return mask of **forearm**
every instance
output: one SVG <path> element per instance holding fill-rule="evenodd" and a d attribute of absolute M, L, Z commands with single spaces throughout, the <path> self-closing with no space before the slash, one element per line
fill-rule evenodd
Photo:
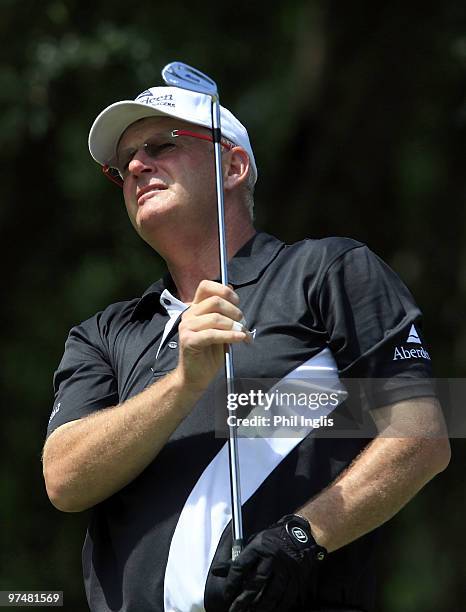
<path fill-rule="evenodd" d="M 102 410 L 88 417 L 66 424 L 53 433 L 46 442 L 43 455 L 44 475 L 48 494 L 53 504 L 61 510 L 73 512 L 84 510 L 107 498 L 137 477 L 157 455 L 172 433 L 189 412 L 200 395 L 200 390 L 194 390 L 184 385 L 176 370 L 136 396 L 117 406 Z"/>
<path fill-rule="evenodd" d="M 331 552 L 353 541 L 384 523 L 394 515 L 437 473 L 446 467 L 448 460 L 448 441 L 436 438 L 398 438 L 378 437 L 368 446 L 346 471 L 330 486 L 297 512 L 303 516 L 310 522 L 313 534 L 317 542 Z"/>

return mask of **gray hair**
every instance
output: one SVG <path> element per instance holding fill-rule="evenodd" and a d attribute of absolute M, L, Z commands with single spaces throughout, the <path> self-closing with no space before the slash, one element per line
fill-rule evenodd
<path fill-rule="evenodd" d="M 252 221 L 254 220 L 254 201 L 255 179 L 253 171 L 251 166 L 250 166 L 246 180 L 245 187 L 244 196 L 245 194 L 244 202 L 248 212 Z"/>

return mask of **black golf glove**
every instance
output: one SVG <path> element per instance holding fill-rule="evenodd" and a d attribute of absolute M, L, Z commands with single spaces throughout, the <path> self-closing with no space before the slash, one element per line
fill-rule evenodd
<path fill-rule="evenodd" d="M 225 577 L 224 600 L 230 612 L 268 612 L 275 611 L 286 612 L 306 603 L 306 597 L 313 569 L 326 558 L 327 551 L 316 543 L 312 535 L 308 521 L 297 515 L 287 515 L 268 528 L 251 537 L 243 550 L 236 560 L 225 563 L 219 563 L 212 567 L 212 573 L 216 576 Z"/>

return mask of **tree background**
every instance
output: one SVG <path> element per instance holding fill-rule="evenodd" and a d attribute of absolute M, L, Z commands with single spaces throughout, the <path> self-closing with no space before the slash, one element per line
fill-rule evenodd
<path fill-rule="evenodd" d="M 160 68 L 178 58 L 207 72 L 219 83 L 222 101 L 248 126 L 260 174 L 256 195 L 256 226 L 291 242 L 307 236 L 348 235 L 367 243 L 399 273 L 421 303 L 437 377 L 464 377 L 466 358 L 465 128 L 466 10 L 464 2 L 448 0 L 438 3 L 290 0 L 286 3 L 215 3 L 208 0 L 197 7 L 176 3 L 79 2 L 75 0 L 2 0 L 0 6 L 0 128 L 2 180 L 0 216 L 2 259 L 1 341 L 2 459 L 0 470 L 0 589 L 64 590 L 67 612 L 86 610 L 79 560 L 87 516 L 59 514 L 47 500 L 41 474 L 41 450 L 52 403 L 51 376 L 60 359 L 68 329 L 113 301 L 136 297 L 161 274 L 163 263 L 131 230 L 118 189 L 103 179 L 87 151 L 87 132 L 97 113 L 113 101 L 134 97 L 147 86 L 161 83 Z M 466 456 L 464 439 L 455 439 L 451 466 L 428 486 L 389 524 L 380 561 L 379 612 L 458 612 L 466 609 L 466 583 L 463 470 Z"/>

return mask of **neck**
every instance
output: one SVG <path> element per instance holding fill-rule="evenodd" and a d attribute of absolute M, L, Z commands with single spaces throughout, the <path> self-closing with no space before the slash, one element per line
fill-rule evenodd
<path fill-rule="evenodd" d="M 186 303 L 192 301 L 199 283 L 205 279 L 215 279 L 220 278 L 219 243 L 218 236 L 212 236 L 209 241 L 204 238 L 197 242 L 195 247 L 187 248 L 175 259 L 167 260 L 167 265 L 176 287 L 179 299 Z M 241 233 L 227 231 L 226 241 L 227 245 L 227 258 L 229 262 L 239 249 L 251 239 L 255 232 L 252 226 Z"/>
<path fill-rule="evenodd" d="M 185 303 L 192 302 L 199 283 L 203 280 L 220 278 L 219 244 L 217 224 L 207 230 L 205 226 L 199 228 L 191 227 L 177 228 L 175 240 L 172 233 L 163 243 L 159 240 L 156 249 L 159 254 L 164 258 L 177 290 L 178 298 Z M 256 232 L 249 217 L 230 217 L 226 212 L 225 219 L 227 254 L 229 262 L 239 249 L 251 239 Z"/>

